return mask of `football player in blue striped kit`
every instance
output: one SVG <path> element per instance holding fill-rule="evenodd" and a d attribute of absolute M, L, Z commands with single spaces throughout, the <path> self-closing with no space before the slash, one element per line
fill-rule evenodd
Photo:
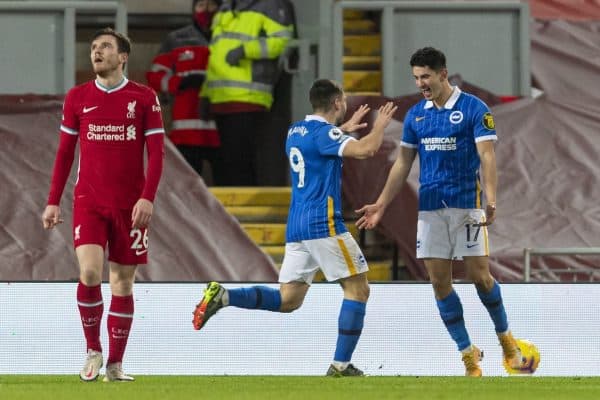
<path fill-rule="evenodd" d="M 410 61 L 416 85 L 425 98 L 407 112 L 404 121 L 404 128 L 399 155 L 391 169 L 386 183 L 376 202 L 362 207 L 358 212 L 363 214 L 356 223 L 360 228 L 373 229 L 381 219 L 386 208 L 404 184 L 417 154 L 420 166 L 419 208 L 417 231 L 417 258 L 423 259 L 433 287 L 440 315 L 449 333 L 461 352 L 467 376 L 481 376 L 482 372 L 479 363 L 483 353 L 471 342 L 465 326 L 461 301 L 452 286 L 452 260 L 463 259 L 469 279 L 474 282 L 479 296 L 490 315 L 503 350 L 504 360 L 510 367 L 518 367 L 522 361 L 516 341 L 509 330 L 499 285 L 490 274 L 488 260 L 489 252 L 487 227 L 495 220 L 497 176 L 494 146 L 497 139 L 493 118 L 487 105 L 476 96 L 463 92 L 449 83 L 445 54 L 430 46 L 415 51 Z M 482 193 L 486 198 L 485 209 L 482 208 Z M 480 168 L 483 176 L 483 188 L 480 184 Z"/>
<path fill-rule="evenodd" d="M 358 140 L 346 134 L 367 125 L 359 122 L 370 111 L 366 105 L 361 106 L 347 122 L 338 128 L 347 111 L 346 97 L 341 87 L 331 80 L 321 79 L 314 82 L 310 90 L 310 100 L 314 113 L 291 125 L 288 132 L 286 150 L 291 169 L 292 195 L 287 225 L 285 254 L 279 277 L 280 289 L 273 289 L 262 285 L 228 290 L 216 282 L 209 283 L 194 313 L 194 329 L 201 329 L 209 318 L 225 305 L 249 309 L 259 309 L 285 313 L 292 312 L 301 306 L 316 272 L 320 269 L 328 281 L 338 281 L 343 289 L 344 297 L 338 319 L 338 337 L 333 361 L 327 372 L 327 376 L 362 376 L 363 372 L 349 362 L 361 334 L 370 289 L 367 280 L 368 265 L 358 245 L 348 231 L 343 221 L 341 199 L 342 157 L 361 159 L 373 156 L 382 144 L 384 130 L 397 108 L 391 101 L 380 108 L 370 133 Z"/>

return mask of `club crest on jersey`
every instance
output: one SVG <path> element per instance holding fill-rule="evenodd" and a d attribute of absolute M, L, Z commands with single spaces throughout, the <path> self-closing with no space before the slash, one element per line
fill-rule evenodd
<path fill-rule="evenodd" d="M 127 128 L 126 137 L 127 141 L 134 140 L 136 140 L 136 130 L 135 126 L 131 125 L 130 124 Z"/>
<path fill-rule="evenodd" d="M 336 127 L 335 127 L 331 129 L 328 134 L 329 136 L 332 140 L 336 141 L 340 140 L 343 135 L 343 131 L 340 129 Z"/>
<path fill-rule="evenodd" d="M 483 115 L 482 122 L 483 126 L 487 129 L 490 130 L 494 130 L 495 128 L 495 123 L 492 114 L 488 112 L 487 112 Z"/>
<path fill-rule="evenodd" d="M 464 117 L 463 113 L 460 111 L 454 111 L 450 114 L 449 119 L 449 121 L 453 124 L 458 124 L 462 122 Z"/>
<path fill-rule="evenodd" d="M 132 119 L 136 118 L 135 117 L 135 112 L 136 100 L 133 101 L 128 103 L 127 108 L 127 118 Z"/>

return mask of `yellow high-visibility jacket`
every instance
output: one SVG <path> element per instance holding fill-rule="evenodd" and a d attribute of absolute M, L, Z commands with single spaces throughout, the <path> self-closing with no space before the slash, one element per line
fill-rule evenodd
<path fill-rule="evenodd" d="M 285 49 L 287 43 L 293 35 L 293 22 L 288 3 L 281 0 L 239 0 L 235 1 L 225 1 L 213 20 L 212 30 L 212 40 L 209 46 L 210 54 L 205 84 L 202 94 L 210 99 L 211 105 L 231 102 L 240 102 L 260 105 L 270 109 L 273 99 L 273 87 L 279 75 L 278 58 Z M 229 51 L 242 45 L 245 55 L 237 66 L 228 65 L 226 58 Z"/>

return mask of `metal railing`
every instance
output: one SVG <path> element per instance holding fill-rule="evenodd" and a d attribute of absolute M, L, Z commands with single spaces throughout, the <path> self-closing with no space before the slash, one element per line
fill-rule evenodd
<path fill-rule="evenodd" d="M 524 282 L 530 282 L 532 273 L 531 268 L 531 256 L 558 255 L 600 255 L 600 247 L 594 247 L 590 248 L 524 248 Z M 552 269 L 548 272 L 559 274 L 562 273 L 589 273 L 591 278 L 596 273 L 600 273 L 600 270 L 589 268 L 578 270 L 571 268 L 565 268 L 563 269 Z"/>
<path fill-rule="evenodd" d="M 86 12 L 107 11 L 115 13 L 115 29 L 123 34 L 127 34 L 127 9 L 124 3 L 120 1 L 13 1 L 0 1 L 0 12 L 19 12 L 35 14 L 42 12 L 62 12 L 64 20 L 63 41 L 63 82 L 64 94 L 75 85 L 76 64 L 75 60 L 76 26 L 75 21 L 77 12 Z"/>

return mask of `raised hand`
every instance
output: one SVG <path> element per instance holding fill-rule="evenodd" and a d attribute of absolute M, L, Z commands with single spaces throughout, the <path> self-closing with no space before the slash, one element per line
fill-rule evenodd
<path fill-rule="evenodd" d="M 374 122 L 373 129 L 380 128 L 378 127 L 385 128 L 389 124 L 394 114 L 397 110 L 398 106 L 394 105 L 395 104 L 391 101 L 384 104 L 386 105 L 379 107 L 378 114 Z"/>
<path fill-rule="evenodd" d="M 370 108 L 367 104 L 363 104 L 356 110 L 350 119 L 340 126 L 340 129 L 345 132 L 353 132 L 359 129 L 366 127 L 368 123 L 361 123 L 361 120 L 367 115 L 370 110 Z"/>

